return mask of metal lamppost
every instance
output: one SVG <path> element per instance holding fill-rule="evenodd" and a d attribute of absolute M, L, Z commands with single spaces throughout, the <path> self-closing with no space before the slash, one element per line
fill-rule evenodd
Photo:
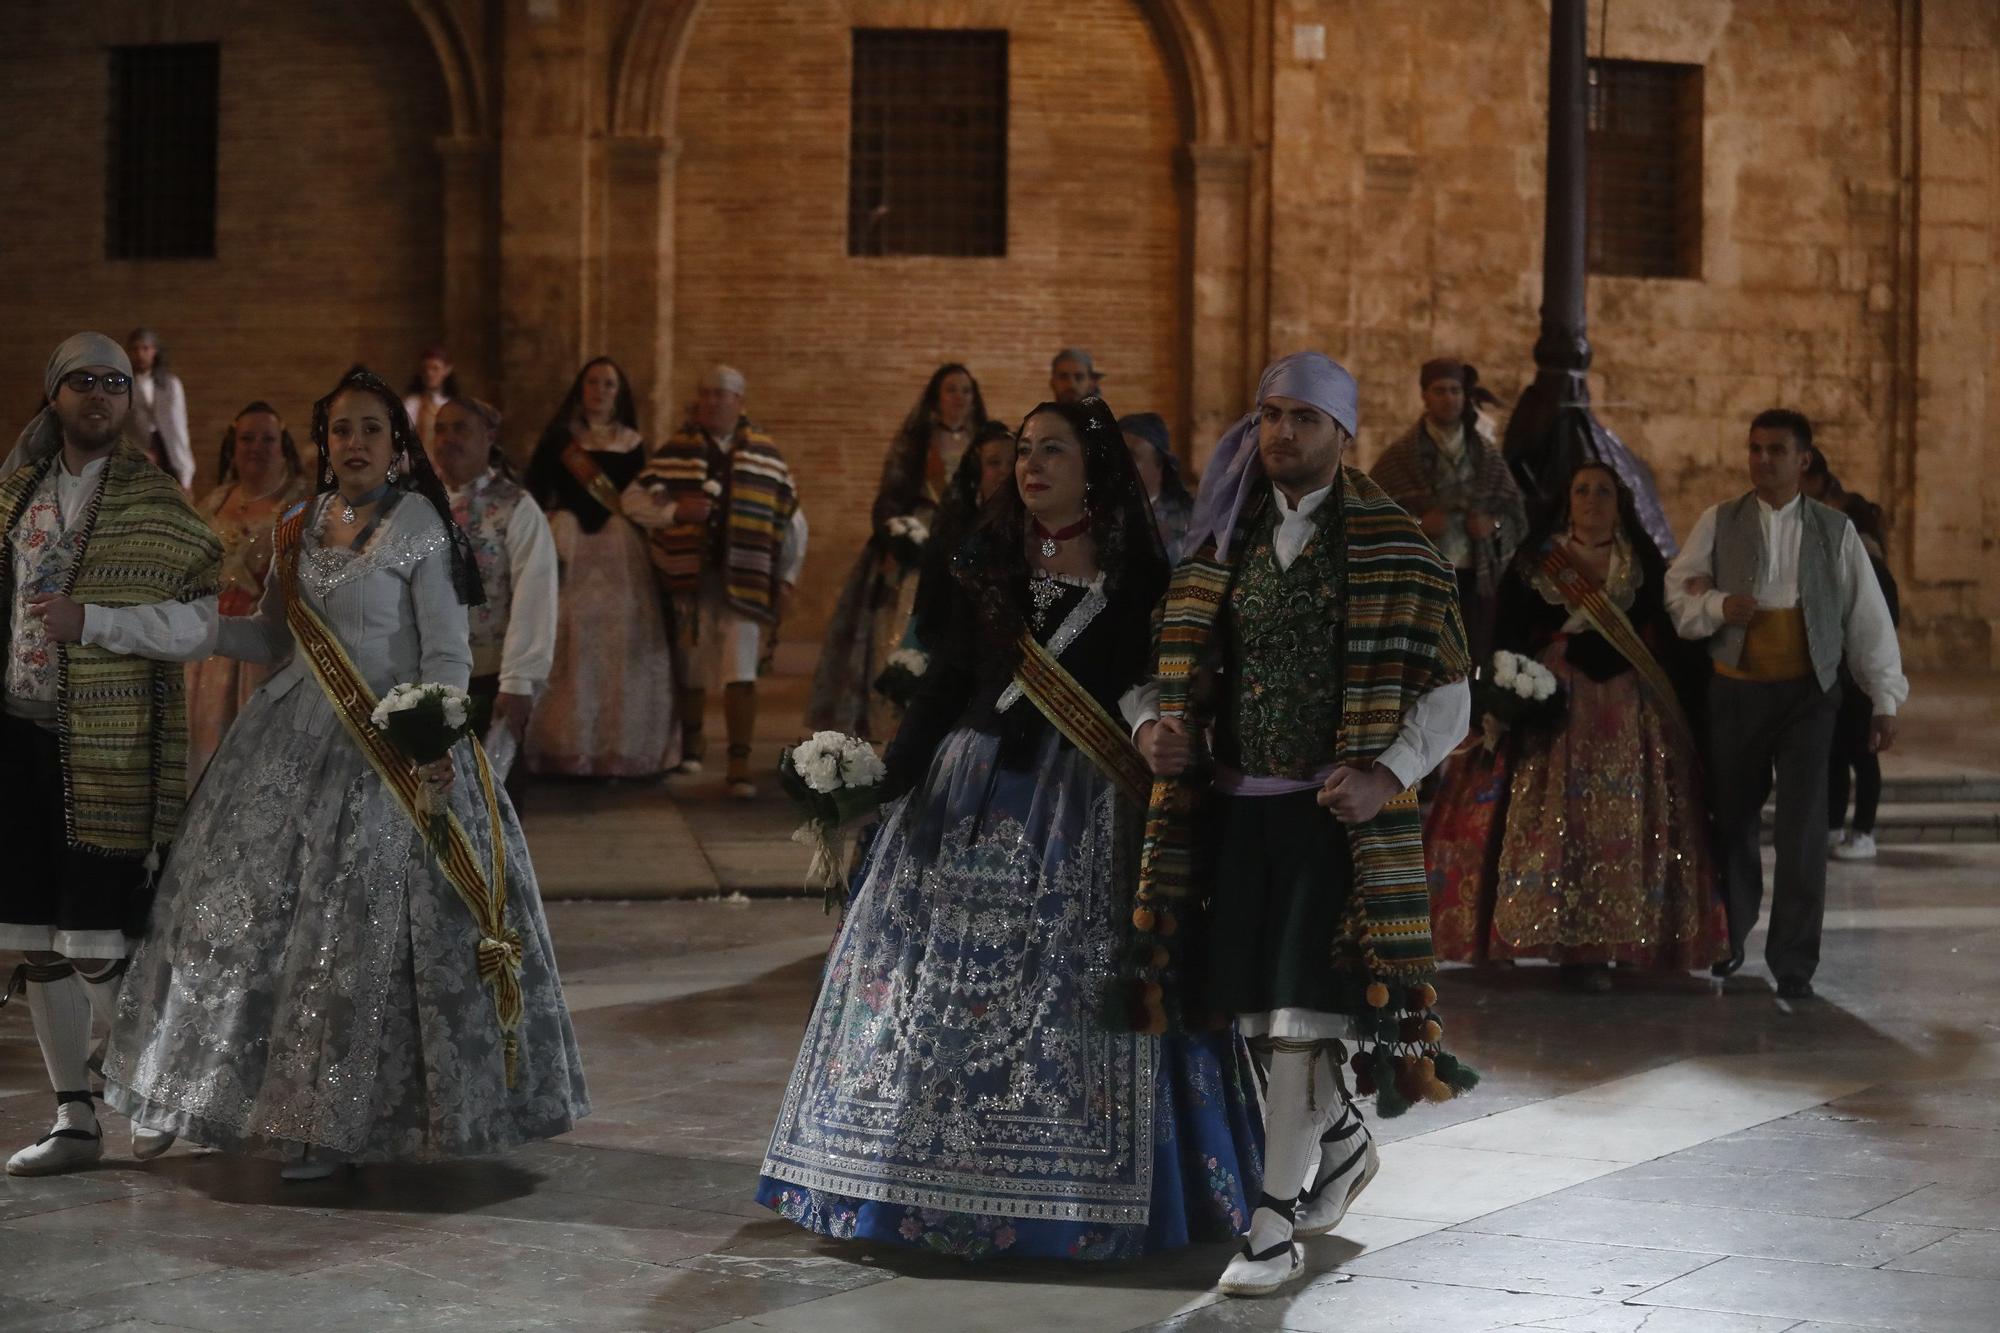
<path fill-rule="evenodd" d="M 1544 285 L 1540 335 L 1533 349 L 1538 373 L 1511 413 L 1504 435 L 1504 453 L 1526 498 L 1532 519 L 1544 518 L 1563 501 L 1561 491 L 1575 467 L 1589 459 L 1608 463 L 1635 495 L 1641 523 L 1669 559 L 1679 548 L 1661 505 L 1651 469 L 1596 419 L 1591 408 L 1587 374 L 1592 352 L 1586 333 L 1586 137 L 1589 91 L 1586 52 L 1587 0 L 1552 0 L 1544 248 Z"/>

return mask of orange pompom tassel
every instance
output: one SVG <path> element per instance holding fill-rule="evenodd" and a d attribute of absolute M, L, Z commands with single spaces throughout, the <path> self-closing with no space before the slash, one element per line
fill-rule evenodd
<path fill-rule="evenodd" d="M 1443 1033 L 1442 1025 L 1434 1020 L 1428 1020 L 1423 1025 L 1421 1032 L 1422 1040 L 1430 1044 L 1435 1044 L 1440 1041 Z"/>
<path fill-rule="evenodd" d="M 1152 952 L 1149 959 L 1149 966 L 1157 969 L 1166 967 L 1171 959 L 1167 949 L 1157 946 Z"/>
<path fill-rule="evenodd" d="M 1177 932 L 1177 921 L 1172 912 L 1162 911 L 1159 915 L 1157 933 L 1163 937 L 1171 937 Z"/>
<path fill-rule="evenodd" d="M 1150 908 L 1140 907 L 1134 910 L 1132 920 L 1134 928 L 1143 933 L 1153 933 L 1156 925 L 1156 915 Z"/>
<path fill-rule="evenodd" d="M 1427 1009 L 1435 1005 L 1438 997 L 1435 987 L 1427 983 L 1418 983 L 1412 990 L 1411 996 L 1414 1008 Z"/>
<path fill-rule="evenodd" d="M 1387 1005 L 1389 1001 L 1389 995 L 1388 988 L 1382 982 L 1374 982 L 1369 985 L 1365 992 L 1366 1002 L 1372 1007 L 1381 1008 Z"/>

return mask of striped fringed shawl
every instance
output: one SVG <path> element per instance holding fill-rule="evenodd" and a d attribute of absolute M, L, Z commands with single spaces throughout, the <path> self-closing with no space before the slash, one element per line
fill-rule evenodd
<path fill-rule="evenodd" d="M 1469 665 L 1454 576 L 1412 519 L 1361 471 L 1343 467 L 1338 480 L 1339 525 L 1323 527 L 1320 540 L 1341 540 L 1347 602 L 1343 629 L 1345 688 L 1336 762 L 1366 764 L 1396 740 L 1404 717 L 1421 694 L 1466 677 Z M 1368 822 L 1348 829 L 1356 880 L 1351 916 L 1328 964 L 1340 972 L 1360 1028 L 1374 1050 L 1367 1073 L 1355 1067 L 1364 1086 L 1389 1080 L 1402 1086 L 1401 1100 L 1441 1099 L 1476 1078 L 1443 1053 L 1425 1025 L 1434 1022 L 1429 900 L 1416 794 L 1405 791 Z M 1200 954 L 1187 937 L 1199 926 L 1199 886 L 1191 852 L 1211 774 L 1205 768 L 1153 786 L 1133 924 L 1136 936 L 1131 975 L 1139 990 L 1128 1010 L 1141 1030 L 1164 1030 L 1194 1020 L 1172 989 L 1181 971 L 1175 959 Z M 1159 629 L 1160 714 L 1184 720 L 1190 735 L 1202 735 L 1212 719 L 1208 690 L 1194 688 L 1220 646 L 1213 634 L 1235 571 L 1216 560 L 1212 541 L 1180 565 L 1167 596 Z M 1268 501 L 1250 503 L 1240 521 L 1253 524 L 1264 515 Z M 1253 545 L 1241 539 L 1231 545 L 1239 554 Z M 1395 1115 L 1395 1093 L 1383 1110 Z"/>
<path fill-rule="evenodd" d="M 75 847 L 116 855 L 145 856 L 172 843 L 185 805 L 187 739 L 183 667 L 77 643 L 61 645 L 59 720 L 68 842 Z M 195 599 L 216 594 L 221 550 L 218 539 L 171 478 L 128 441 L 120 441 L 107 464 L 102 482 L 79 520 L 86 525 L 85 545 L 66 593 L 79 603 L 117 608 Z M 13 530 L 49 469 L 60 464 L 60 451 L 37 466 L 22 468 L 0 484 L 0 643 L 11 637 Z"/>
<path fill-rule="evenodd" d="M 766 623 L 773 619 L 779 555 L 798 504 L 789 468 L 771 440 L 745 423 L 739 425 L 729 457 L 727 540 L 729 556 L 726 577 L 729 604 L 739 612 Z M 699 588 L 710 537 L 708 525 L 674 523 L 654 531 L 652 560 L 669 595 L 693 594 Z M 698 496 L 708 477 L 708 438 L 690 423 L 669 439 L 647 465 L 646 474 L 663 478 L 673 499 Z"/>

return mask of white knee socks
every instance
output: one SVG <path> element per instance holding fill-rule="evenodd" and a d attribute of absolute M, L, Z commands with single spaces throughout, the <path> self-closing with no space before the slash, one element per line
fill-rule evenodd
<path fill-rule="evenodd" d="M 1287 1206 L 1284 1215 L 1262 1205 L 1254 1212 L 1248 1245 L 1253 1254 L 1288 1239 L 1292 1232 L 1291 1206 L 1296 1203 L 1317 1142 L 1321 1113 L 1312 1106 L 1314 1051 L 1280 1048 L 1272 1051 L 1266 1090 L 1266 1136 L 1263 1193 Z"/>
<path fill-rule="evenodd" d="M 93 1017 L 108 1033 L 115 1020 L 117 1002 L 126 965 L 122 958 L 108 963 L 75 964 L 78 978 L 83 982 Z"/>
<path fill-rule="evenodd" d="M 90 1049 L 91 1003 L 85 983 L 72 972 L 53 981 L 30 980 L 26 987 L 32 1022 L 54 1090 L 59 1093 L 89 1091 L 86 1063 Z"/>

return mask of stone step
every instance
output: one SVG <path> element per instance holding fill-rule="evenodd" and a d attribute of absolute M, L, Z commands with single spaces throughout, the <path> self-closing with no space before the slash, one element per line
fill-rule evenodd
<path fill-rule="evenodd" d="M 1952 776 L 1886 778 L 1884 782 L 1883 804 L 1927 803 L 2000 802 L 2000 777 L 1973 775 L 1950 775 Z"/>
<path fill-rule="evenodd" d="M 1891 803 L 1886 799 L 1879 809 L 1875 834 L 1878 843 L 2000 843 L 2000 801 L 1961 800 Z M 1767 806 L 1764 812 L 1763 825 L 1767 840 L 1772 825 L 1773 811 Z"/>

